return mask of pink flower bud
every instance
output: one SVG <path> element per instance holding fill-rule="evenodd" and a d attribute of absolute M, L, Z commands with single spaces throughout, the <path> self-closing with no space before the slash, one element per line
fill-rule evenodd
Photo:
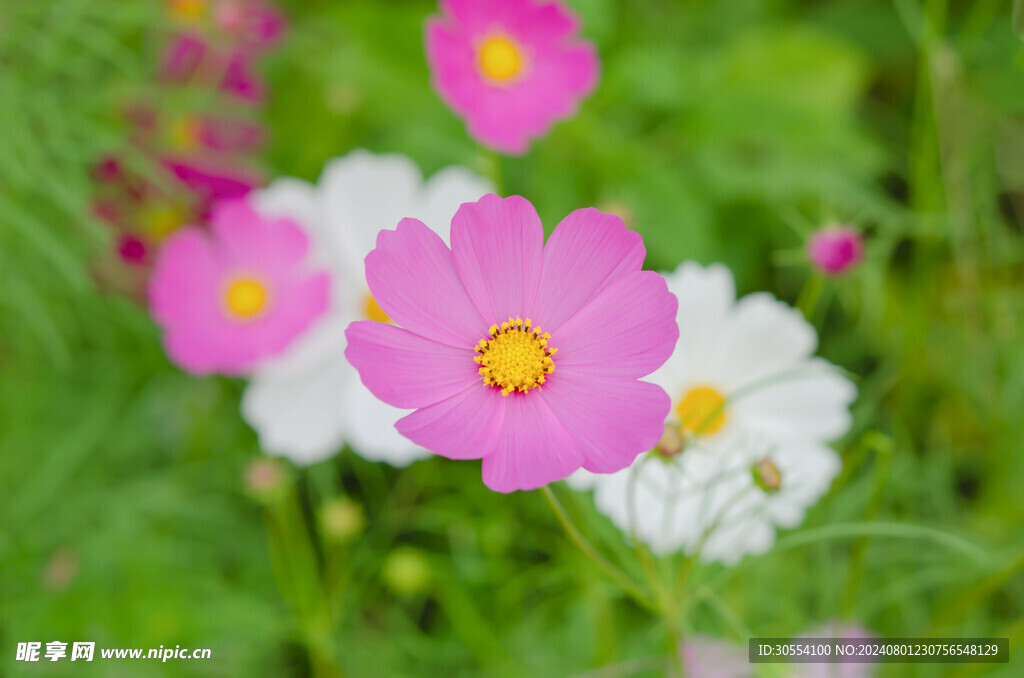
<path fill-rule="evenodd" d="M 862 261 L 864 257 L 863 239 L 861 233 L 851 226 L 831 225 L 819 230 L 812 235 L 807 246 L 807 255 L 813 265 L 822 272 L 828 275 L 836 276 L 844 274 Z"/>

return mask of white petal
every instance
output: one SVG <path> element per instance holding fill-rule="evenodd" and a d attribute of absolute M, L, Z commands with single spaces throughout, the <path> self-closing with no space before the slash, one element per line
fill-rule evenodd
<path fill-rule="evenodd" d="M 376 155 L 364 150 L 357 150 L 327 164 L 320 178 L 319 185 L 323 202 L 322 208 L 329 221 L 329 228 L 344 234 L 361 269 L 363 259 L 375 246 L 378 233 L 385 229 L 394 229 L 403 218 L 412 217 L 416 198 L 422 179 L 421 171 L 409 158 L 396 154 Z"/>
<path fill-rule="evenodd" d="M 316 230 L 320 227 L 319 220 L 319 201 L 315 187 L 304 181 L 291 178 L 282 178 L 274 181 L 266 188 L 255 190 L 250 194 L 253 206 L 260 213 L 268 217 L 289 218 L 312 230 Z"/>
<path fill-rule="evenodd" d="M 723 385 L 731 391 L 750 384 L 766 376 L 776 374 L 789 368 L 810 356 L 817 347 L 817 335 L 815 330 L 804 318 L 801 312 L 775 299 L 770 294 L 761 292 L 748 295 L 739 301 L 723 326 L 720 341 L 722 355 L 729 358 L 723 364 Z"/>
<path fill-rule="evenodd" d="M 729 412 L 744 429 L 773 440 L 801 439 L 830 440 L 843 435 L 851 426 L 851 417 L 848 408 L 856 396 L 856 387 L 825 360 L 813 359 L 796 364 L 773 379 L 765 379 L 762 386 L 742 393 L 729 402 Z"/>
<path fill-rule="evenodd" d="M 669 289 L 679 300 L 677 319 L 680 329 L 680 336 L 673 354 L 666 363 L 648 378 L 666 390 L 674 402 L 680 400 L 690 388 L 700 385 L 712 386 L 722 389 L 720 350 L 722 339 L 722 327 L 735 301 L 735 287 L 732 275 L 728 268 L 719 264 L 704 267 L 694 261 L 683 262 L 674 272 L 665 275 Z"/>
<path fill-rule="evenodd" d="M 420 219 L 430 228 L 441 236 L 445 243 L 449 242 L 451 220 L 458 208 L 464 203 L 476 201 L 484 195 L 495 192 L 491 182 L 482 178 L 464 167 L 448 167 L 437 172 L 426 184 L 415 207 L 415 214 L 409 215 Z"/>
<path fill-rule="evenodd" d="M 565 480 L 568 486 L 576 491 L 585 492 L 594 489 L 599 479 L 599 475 L 581 468 L 566 478 Z"/>
<path fill-rule="evenodd" d="M 432 456 L 429 451 L 420 447 L 400 434 L 395 427 L 397 420 L 410 412 L 393 407 L 377 399 L 357 378 L 350 390 L 351 398 L 345 413 L 347 441 L 356 453 L 369 461 L 384 461 L 395 467 L 405 467 L 414 461 Z"/>
<path fill-rule="evenodd" d="M 242 398 L 242 415 L 258 433 L 261 447 L 267 453 L 286 457 L 299 465 L 311 464 L 331 456 L 341 448 L 345 434 L 342 414 L 345 397 L 344 388 L 348 374 L 352 369 L 342 356 L 341 360 L 328 361 L 308 371 L 274 376 L 256 375 L 249 384 Z"/>

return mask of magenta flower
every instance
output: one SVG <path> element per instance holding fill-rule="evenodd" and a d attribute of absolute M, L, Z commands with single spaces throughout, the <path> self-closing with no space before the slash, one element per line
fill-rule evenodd
<path fill-rule="evenodd" d="M 483 459 L 483 482 L 501 493 L 536 488 L 565 477 L 580 467 L 602 474 L 619 470 L 658 442 L 671 401 L 660 387 L 638 380 L 658 368 L 671 354 L 679 333 L 675 320 L 677 302 L 660 275 L 640 270 L 646 252 L 639 234 L 627 231 L 619 218 L 590 209 L 576 210 L 560 223 L 544 246 L 542 225 L 532 205 L 524 198 L 486 195 L 477 202 L 463 204 L 452 220 L 450 251 L 440 236 L 416 219 L 403 219 L 395 230 L 382 231 L 366 261 L 366 277 L 374 299 L 393 322 L 355 321 L 348 326 L 346 355 L 372 393 L 391 406 L 417 410 L 396 422 L 398 431 L 424 448 L 451 459 Z"/>
<path fill-rule="evenodd" d="M 435 89 L 450 107 L 467 121 L 470 135 L 483 144 L 502 152 L 517 154 L 525 153 L 530 140 L 545 135 L 555 121 L 575 115 L 579 101 L 595 89 L 600 68 L 596 51 L 591 44 L 577 39 L 578 25 L 576 17 L 559 2 L 538 3 L 533 0 L 442 0 L 443 17 L 429 19 L 426 29 L 426 51 Z"/>
<path fill-rule="evenodd" d="M 178 159 L 166 157 L 161 159 L 162 163 L 195 198 L 197 202 L 197 211 L 201 218 L 206 218 L 212 205 L 219 201 L 243 197 L 260 182 L 257 176 L 227 167 L 222 167 L 189 159 Z"/>
<path fill-rule="evenodd" d="M 846 273 L 862 261 L 864 257 L 864 251 L 862 235 L 858 230 L 850 226 L 832 225 L 817 231 L 812 235 L 808 243 L 807 252 L 809 259 L 816 268 L 827 275 L 837 276 Z"/>
<path fill-rule="evenodd" d="M 164 330 L 164 343 L 169 357 L 184 369 L 199 374 L 217 372 L 234 375 L 247 373 L 264 359 L 282 351 L 328 309 L 330 275 L 312 271 L 308 261 L 309 238 L 292 220 L 262 218 L 241 199 L 217 204 L 212 213 L 210 234 L 194 227 L 179 230 L 166 239 L 159 253 L 149 288 L 150 310 Z"/>

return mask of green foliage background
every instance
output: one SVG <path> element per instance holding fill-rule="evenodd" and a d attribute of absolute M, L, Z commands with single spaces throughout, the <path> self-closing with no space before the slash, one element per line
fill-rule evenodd
<path fill-rule="evenodd" d="M 868 262 L 851 276 L 827 283 L 811 317 L 821 332 L 821 354 L 859 377 L 854 429 L 840 442 L 845 472 L 800 528 L 779 538 L 776 548 L 733 569 L 700 566 L 694 574 L 687 630 L 731 638 L 791 635 L 833 618 L 851 619 L 888 636 L 1010 636 L 1010 665 L 889 665 L 877 676 L 1019 676 L 1024 628 L 1024 453 L 1021 449 L 1024 375 L 1024 43 L 1013 33 L 1009 2 L 933 0 L 696 0 L 570 0 L 603 58 L 603 81 L 575 119 L 558 125 L 523 158 L 485 157 L 431 90 L 422 51 L 422 23 L 437 7 L 426 0 L 281 1 L 291 25 L 285 44 L 263 61 L 272 94 L 264 115 L 273 140 L 263 159 L 268 174 L 316 179 L 325 161 L 357 147 L 408 154 L 428 173 L 454 163 L 502 173 L 505 193 L 529 197 L 549 228 L 572 209 L 592 205 L 627 208 L 648 246 L 648 267 L 667 271 L 684 259 L 725 262 L 734 270 L 741 293 L 764 289 L 796 304 L 811 277 L 801 251 L 808 231 L 829 219 L 855 223 L 868 234 Z M 5 0 L 0 18 L 0 675 L 151 676 L 306 676 L 310 630 L 294 620 L 276 585 L 262 509 L 242 488 L 243 467 L 257 452 L 255 437 L 238 416 L 240 382 L 190 378 L 169 365 L 144 309 L 98 292 L 89 268 L 110 235 L 90 217 L 89 164 L 104 150 L 133 154 L 119 106 L 128 94 L 153 90 L 153 57 L 167 30 L 160 3 L 114 0 Z M 434 459 L 397 471 L 347 452 L 293 476 L 311 522 L 323 500 L 344 493 L 365 507 L 367 530 L 347 545 L 321 544 L 317 556 L 341 572 L 330 601 L 339 623 L 325 641 L 348 676 L 657 676 L 669 643 L 656 618 L 627 599 L 566 541 L 538 493 L 494 494 L 482 486 L 477 465 Z M 93 640 L 101 647 L 212 647 L 212 661 L 16 664 L 15 644 L 30 640 Z M 634 570 L 632 552 L 585 496 L 556 487 L 574 517 L 614 560 Z M 393 575 L 396 548 L 430 570 L 423 585 L 404 593 Z M 71 581 L 56 587 L 45 573 L 56 558 L 78 563 Z"/>

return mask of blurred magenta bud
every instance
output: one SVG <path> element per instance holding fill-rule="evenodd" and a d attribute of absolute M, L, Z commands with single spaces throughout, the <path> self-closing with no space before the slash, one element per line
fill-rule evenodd
<path fill-rule="evenodd" d="M 124 234 L 120 239 L 118 243 L 118 254 L 123 262 L 133 265 L 142 265 L 148 262 L 149 248 L 144 240 L 137 236 L 130 234 Z"/>
<path fill-rule="evenodd" d="M 864 257 L 863 239 L 861 233 L 856 229 L 850 226 L 840 225 L 829 225 L 815 232 L 808 241 L 807 250 L 808 257 L 815 268 L 828 275 L 837 276 L 846 273 L 862 261 Z"/>

